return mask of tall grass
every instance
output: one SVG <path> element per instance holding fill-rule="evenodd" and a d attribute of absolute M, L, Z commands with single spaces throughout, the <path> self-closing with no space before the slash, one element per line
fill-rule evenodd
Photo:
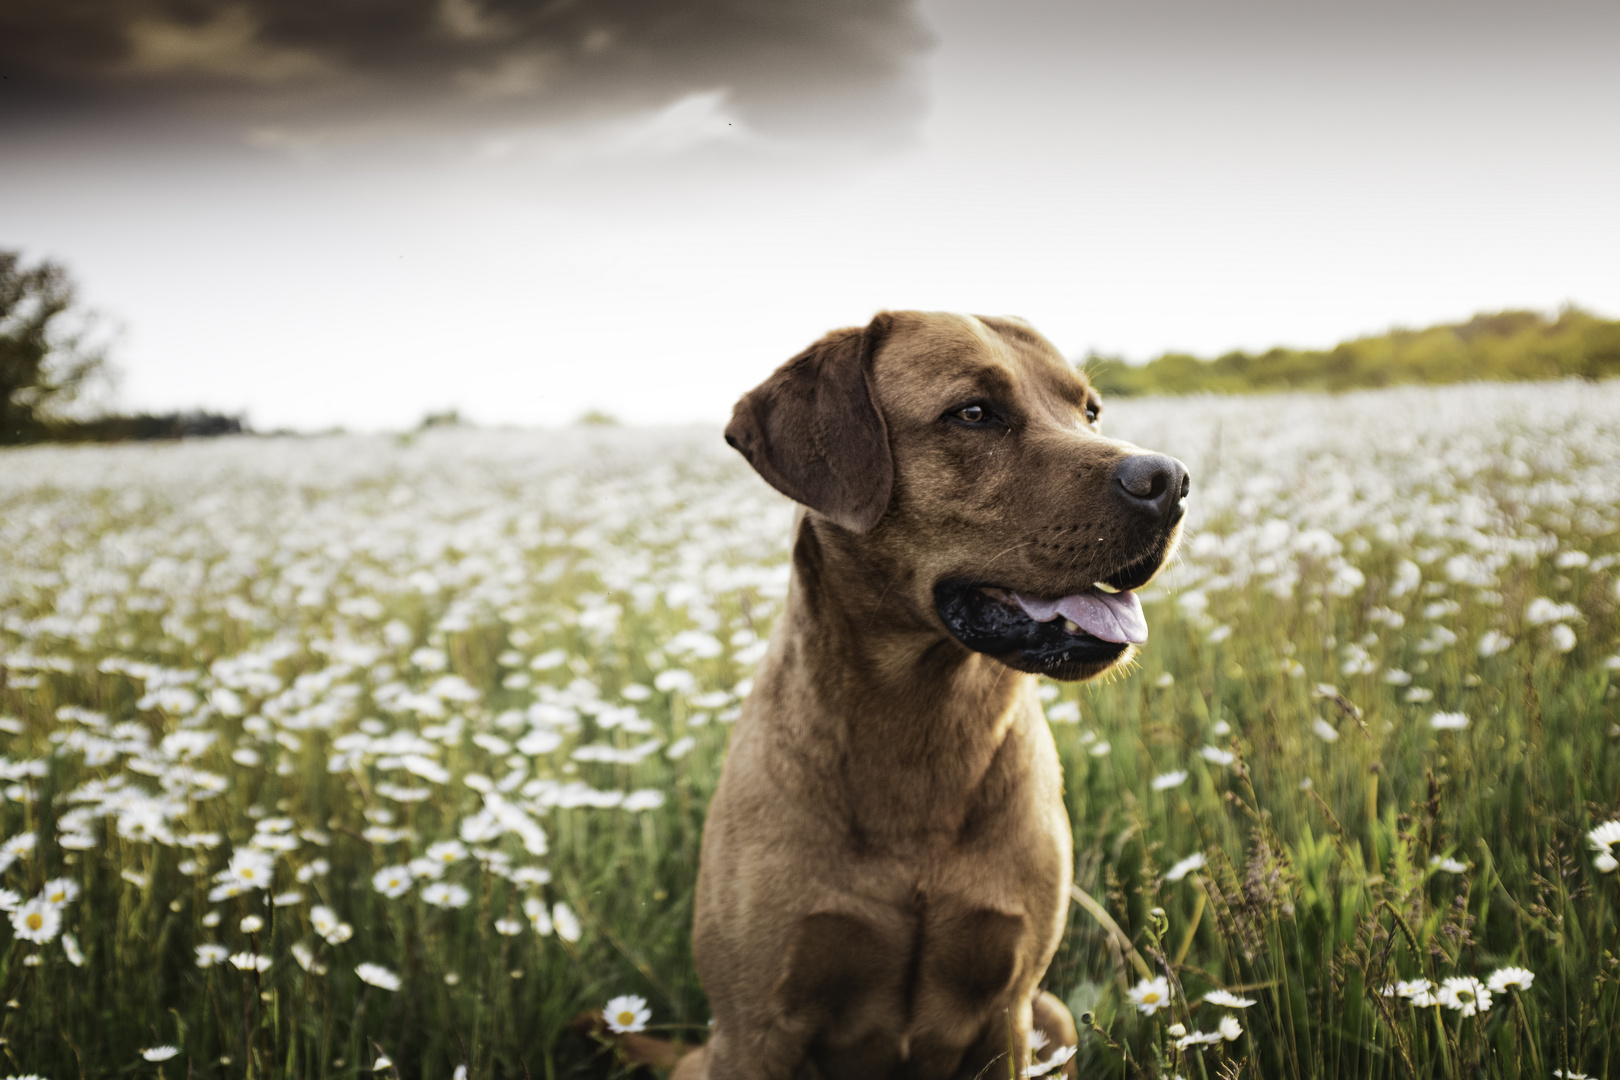
<path fill-rule="evenodd" d="M 0 1050 L 16 1074 L 301 1077 L 400 1076 L 616 1076 L 632 1068 L 570 1021 L 621 993 L 647 998 L 655 1031 L 700 1040 L 709 1015 L 690 961 L 691 898 L 703 819 L 738 703 L 784 592 L 788 511 L 708 433 L 587 433 L 565 448 L 546 435 L 434 432 L 411 444 L 362 439 L 7 453 L 0 463 L 0 708 L 11 925 L 41 891 L 72 892 L 48 941 L 27 941 L 19 925 L 0 954 Z M 1113 432 L 1183 456 L 1195 473 L 1195 521 L 1180 561 L 1145 598 L 1152 637 L 1133 668 L 1094 685 L 1045 687 L 1076 836 L 1076 882 L 1108 922 L 1078 903 L 1046 983 L 1081 1018 L 1080 1075 L 1375 1077 L 1609 1075 L 1620 1002 L 1615 915 L 1620 875 L 1603 872 L 1586 832 L 1620 816 L 1619 618 L 1619 395 L 1559 385 L 1225 404 L 1153 401 L 1122 410 Z M 1511 964 L 1535 975 L 1475 1014 L 1384 992 L 1404 982 L 1488 976 Z M 273 883 L 219 897 L 231 859 L 256 850 L 273 859 Z M 1171 1005 L 1147 1014 L 1129 996 L 1146 976 L 1165 977 Z M 266 970 L 225 961 L 199 966 L 200 945 L 268 958 Z M 416 859 L 453 838 L 467 855 L 431 868 Z M 376 874 L 408 867 L 401 895 L 382 892 Z M 1228 1017 L 1241 1032 L 1177 1048 Z M 435 883 L 466 889 L 461 906 L 435 906 Z M 363 963 L 398 977 L 398 990 L 362 981 Z M 1213 989 L 1255 1002 L 1242 1009 L 1203 1002 Z M 351 928 L 323 937 L 317 904 Z M 1483 430 L 1469 415 L 1511 417 Z"/>

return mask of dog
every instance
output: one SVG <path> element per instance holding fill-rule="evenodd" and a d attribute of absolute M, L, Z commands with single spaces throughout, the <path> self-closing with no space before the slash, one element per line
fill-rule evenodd
<path fill-rule="evenodd" d="M 1055 997 L 1038 989 L 1065 925 L 1073 853 L 1059 761 L 1031 676 L 1087 680 L 1127 661 L 1148 633 L 1134 591 L 1152 578 L 1174 550 L 1190 482 L 1183 464 L 1100 434 L 1101 398 L 1048 341 L 1019 319 L 898 311 L 823 337 L 738 401 L 725 438 L 772 487 L 798 502 L 787 602 L 735 728 L 704 832 L 695 902 L 694 959 L 716 1019 L 708 1043 L 679 1059 L 673 1080 L 958 1080 L 1006 1074 L 1010 1052 L 1022 1076 L 1032 1027 L 1053 1047 L 1077 1044 L 1073 1018 Z"/>

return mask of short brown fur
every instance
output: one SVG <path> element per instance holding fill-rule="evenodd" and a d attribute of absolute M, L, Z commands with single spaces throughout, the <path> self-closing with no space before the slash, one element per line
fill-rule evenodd
<path fill-rule="evenodd" d="M 1065 921 L 1073 849 L 1058 757 L 1030 677 L 956 642 L 935 612 L 934 584 L 964 576 L 1037 595 L 1069 595 L 1174 542 L 1114 514 L 1108 488 L 1116 464 L 1137 448 L 1101 436 L 1084 412 L 1101 404 L 1082 376 L 1022 321 L 894 311 L 865 327 L 830 333 L 741 400 L 726 436 L 770 483 L 808 507 L 797 519 L 789 599 L 736 727 L 705 830 L 696 901 L 694 953 L 717 1020 L 708 1044 L 680 1061 L 676 1079 L 966 1080 L 1005 1057 L 1009 1023 L 1019 1046 L 1035 1021 L 1052 1040 L 1074 1041 L 1073 1019 L 1055 998 L 1037 993 Z M 1004 430 L 970 430 L 948 420 L 953 408 L 988 401 L 1008 420 Z"/>

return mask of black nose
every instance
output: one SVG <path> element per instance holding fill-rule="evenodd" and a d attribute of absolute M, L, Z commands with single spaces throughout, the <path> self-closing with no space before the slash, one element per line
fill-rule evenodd
<path fill-rule="evenodd" d="M 1138 454 L 1125 459 L 1117 465 L 1114 476 L 1116 488 L 1126 503 L 1139 510 L 1172 522 L 1179 519 L 1183 511 L 1183 500 L 1190 491 L 1190 479 L 1185 465 L 1175 458 L 1160 454 Z"/>

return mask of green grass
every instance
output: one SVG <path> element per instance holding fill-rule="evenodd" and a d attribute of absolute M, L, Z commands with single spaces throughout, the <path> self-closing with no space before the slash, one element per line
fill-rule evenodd
<path fill-rule="evenodd" d="M 359 1077 L 385 1052 L 400 1077 L 608 1077 L 630 1070 L 567 1022 L 620 993 L 646 997 L 656 1030 L 700 1039 L 709 1016 L 690 958 L 691 899 L 702 825 L 739 695 L 782 598 L 787 507 L 703 437 L 607 432 L 571 457 L 541 437 L 432 432 L 408 447 L 369 439 L 6 454 L 14 479 L 0 486 L 0 665 L 6 785 L 2 833 L 39 838 L 0 878 L 24 902 L 61 876 L 83 890 L 61 913 L 83 956 L 10 936 L 0 955 L 0 1051 L 18 1075 Z M 1079 887 L 1101 902 L 1129 940 L 1126 951 L 1078 904 L 1045 984 L 1090 1021 L 1078 1047 L 1082 1076 L 1548 1077 L 1554 1069 L 1608 1076 L 1620 1034 L 1619 875 L 1599 872 L 1584 833 L 1620 815 L 1615 444 L 1601 434 L 1611 402 L 1569 394 L 1532 407 L 1485 439 L 1462 422 L 1379 457 L 1333 427 L 1341 407 L 1299 398 L 1290 438 L 1328 440 L 1283 454 L 1256 436 L 1198 451 L 1197 404 L 1157 404 L 1122 421 L 1133 438 L 1187 456 L 1205 499 L 1184 556 L 1146 600 L 1151 638 L 1133 669 L 1092 684 L 1045 690 L 1064 764 Z M 372 876 L 469 827 L 471 855 L 444 872 L 470 896 L 460 909 L 379 893 Z M 1513 964 L 1536 976 L 1474 1017 L 1381 994 L 1398 980 L 1488 975 Z M 264 820 L 283 818 L 298 846 L 276 854 L 274 888 L 210 902 L 215 876 Z M 1286 478 L 1327 462 L 1361 487 L 1356 514 Z M 545 829 L 544 854 L 515 831 L 489 836 L 467 822 L 504 801 Z M 575 781 L 598 793 L 662 792 L 647 810 L 567 805 Z M 1172 1007 L 1147 1016 L 1129 1003 L 1143 966 L 1174 984 Z M 1206 1049 L 1177 1050 L 1171 1024 L 1208 1032 L 1230 1012 L 1243 1034 Z M 208 942 L 271 958 L 263 973 L 195 962 Z M 578 913 L 578 940 L 538 932 L 524 902 Z M 661 740 L 638 764 L 572 760 L 577 746 L 631 747 Z M 311 929 L 314 904 L 332 907 L 354 936 L 328 945 Z M 1366 410 L 1425 413 L 1433 400 L 1369 396 Z M 357 965 L 378 963 L 403 980 L 397 992 L 362 983 Z M 1218 987 L 1256 1000 L 1236 1013 L 1199 1002 Z M 1529 618 L 1537 598 L 1574 606 L 1557 622 Z M 1207 864 L 1172 883 L 1164 872 L 1194 852 Z M 1493 656 L 1476 646 L 1491 631 L 1514 640 Z M 1436 712 L 1466 716 L 1460 730 L 1432 729 Z M 167 1043 L 181 1054 L 154 1064 L 140 1051 Z M 215 736 L 184 754 L 176 731 Z M 1265 538 L 1272 521 L 1290 523 L 1282 548 Z M 1256 461 L 1280 481 L 1256 495 Z M 216 848 L 168 841 L 218 832 Z M 1183 783 L 1156 791 L 1154 778 L 1185 770 Z"/>

